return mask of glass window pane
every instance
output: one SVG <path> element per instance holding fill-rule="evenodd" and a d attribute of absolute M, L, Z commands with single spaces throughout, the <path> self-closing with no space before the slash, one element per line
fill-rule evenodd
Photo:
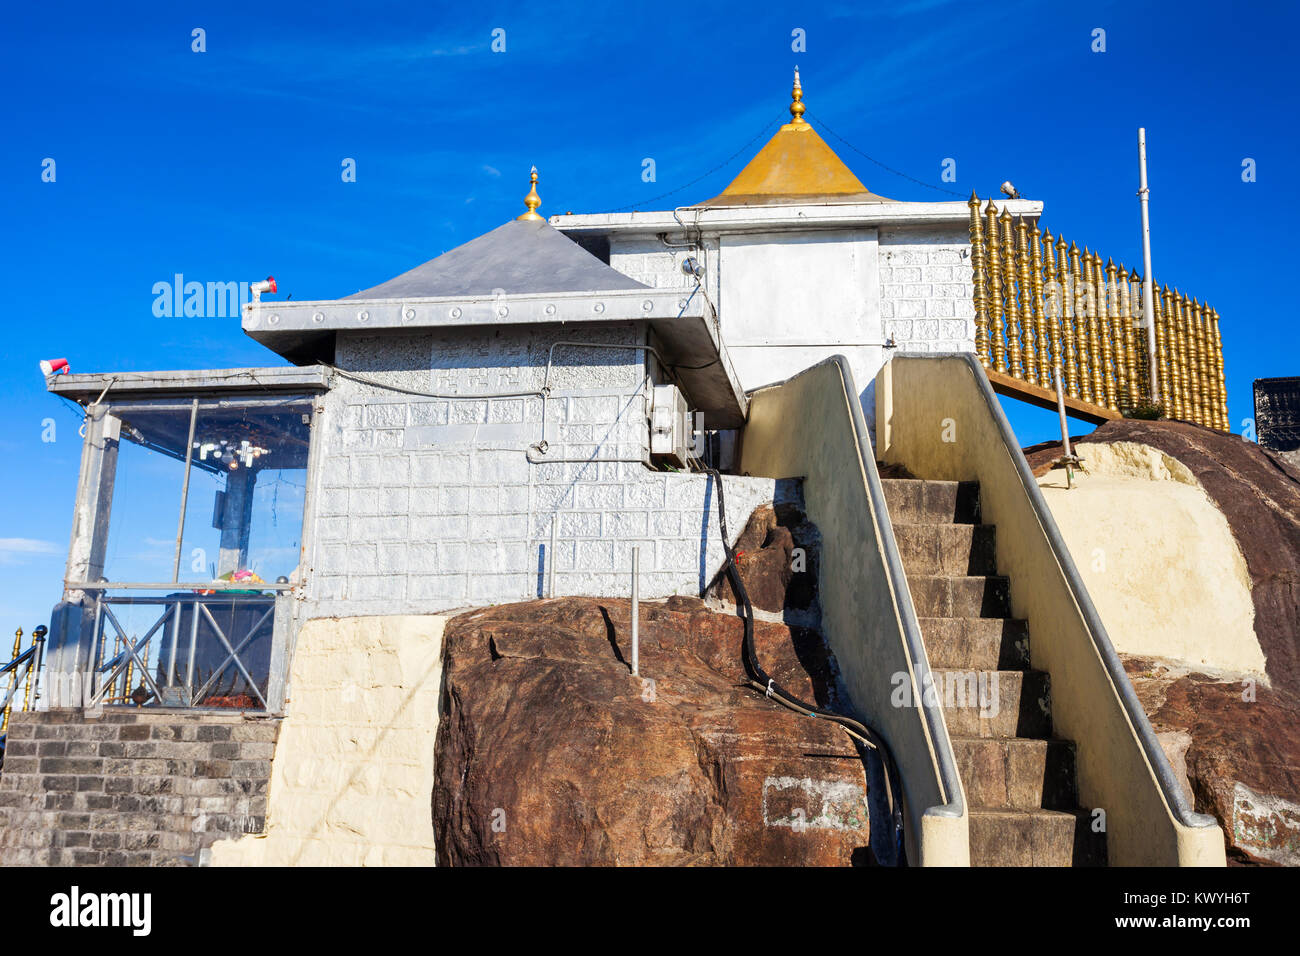
<path fill-rule="evenodd" d="M 164 406 L 112 410 L 121 420 L 104 565 L 104 578 L 109 581 L 164 582 L 172 580 L 176 533 L 184 472 L 184 447 L 190 421 L 190 403 L 171 402 Z"/>
<path fill-rule="evenodd" d="M 246 581 L 250 593 L 260 593 L 257 584 L 298 579 L 312 404 L 309 398 L 294 396 L 280 399 L 201 399 L 196 419 L 179 569 L 176 581 L 190 585 L 216 581 Z M 184 481 L 191 401 L 175 400 L 116 406 L 112 411 L 122 422 L 105 560 L 105 580 L 117 582 L 165 582 L 173 580 L 177 524 Z"/>
<path fill-rule="evenodd" d="M 246 581 L 254 591 L 258 583 L 295 579 L 300 556 L 311 402 L 296 398 L 265 404 L 203 401 L 200 405 L 193 446 L 193 467 L 186 515 L 180 580 L 185 582 Z"/>

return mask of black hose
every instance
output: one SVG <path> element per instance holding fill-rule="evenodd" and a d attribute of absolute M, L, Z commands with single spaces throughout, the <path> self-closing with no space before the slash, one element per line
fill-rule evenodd
<path fill-rule="evenodd" d="M 740 574 L 730 542 L 726 519 L 724 483 L 721 474 L 714 468 L 704 468 L 712 477 L 718 489 L 718 511 L 722 542 L 726 558 L 725 572 L 744 609 L 742 617 L 744 630 L 742 650 L 743 661 L 750 678 L 750 686 L 787 707 L 811 717 L 825 719 L 841 725 L 850 735 L 878 753 L 884 766 L 891 816 L 894 827 L 898 858 L 902 861 L 904 854 L 902 805 L 897 766 L 886 743 L 874 730 L 861 722 L 809 703 L 789 693 L 762 668 L 755 653 L 753 607 Z"/>

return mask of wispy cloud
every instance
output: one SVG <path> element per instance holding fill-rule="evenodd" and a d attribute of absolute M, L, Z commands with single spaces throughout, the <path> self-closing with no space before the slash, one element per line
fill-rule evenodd
<path fill-rule="evenodd" d="M 25 538 L 0 538 L 0 566 L 15 566 L 28 563 L 31 558 L 42 556 L 60 554 L 60 549 L 55 543 L 35 539 Z"/>

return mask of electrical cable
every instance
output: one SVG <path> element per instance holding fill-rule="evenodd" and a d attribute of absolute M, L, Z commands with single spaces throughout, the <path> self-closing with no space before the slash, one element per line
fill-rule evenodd
<path fill-rule="evenodd" d="M 849 148 L 877 166 L 892 174 L 924 187 L 961 198 L 965 198 L 962 193 L 936 186 L 910 176 L 884 164 L 859 149 L 826 125 L 820 117 L 814 117 L 810 112 L 805 115 Z"/>
<path fill-rule="evenodd" d="M 884 766 L 887 797 L 891 812 L 899 858 L 903 856 L 903 820 L 900 785 L 897 766 L 887 744 L 874 730 L 859 721 L 809 703 L 789 693 L 760 666 L 754 648 L 754 624 L 753 607 L 742 580 L 729 539 L 726 521 L 724 481 L 716 468 L 705 467 L 704 471 L 712 476 L 718 488 L 718 511 L 722 543 L 726 559 L 725 570 L 729 581 L 744 607 L 742 656 L 745 667 L 750 676 L 749 686 L 790 709 L 810 717 L 825 719 L 838 724 L 852 737 L 879 754 Z"/>
<path fill-rule="evenodd" d="M 754 137 L 729 157 L 700 176 L 681 186 L 667 192 L 628 205 L 606 210 L 605 214 L 636 210 L 675 194 L 696 184 L 727 166 L 747 150 L 777 122 L 773 120 L 767 122 Z"/>

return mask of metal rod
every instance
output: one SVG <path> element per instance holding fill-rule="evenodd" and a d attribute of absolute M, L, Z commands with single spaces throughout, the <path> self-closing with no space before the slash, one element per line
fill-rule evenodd
<path fill-rule="evenodd" d="M 197 599 L 190 602 L 192 617 L 189 653 L 185 685 L 187 695 L 189 695 L 189 705 L 194 706 L 194 682 L 193 677 L 195 662 L 200 605 Z"/>
<path fill-rule="evenodd" d="M 157 591 L 175 589 L 178 584 L 186 584 L 189 588 L 195 585 L 177 581 L 167 582 L 108 582 L 104 581 L 84 582 L 65 581 L 65 587 L 71 589 L 100 592 L 114 590 L 150 590 Z M 249 583 L 234 581 L 206 581 L 201 583 L 201 589 L 205 591 L 222 592 L 229 591 L 247 594 L 250 588 Z M 254 587 L 259 591 L 288 591 L 298 587 L 300 582 L 290 582 L 285 583 L 269 582 L 258 582 Z M 168 598 L 158 598 L 157 602 L 165 602 Z"/>
<path fill-rule="evenodd" d="M 1143 252 L 1143 309 L 1144 323 L 1147 330 L 1148 358 L 1150 371 L 1151 399 L 1153 403 L 1159 402 L 1161 384 L 1158 379 L 1153 293 L 1153 280 L 1151 256 L 1149 215 L 1149 191 L 1147 177 L 1145 128 L 1138 128 L 1140 179 L 1139 193 L 1141 212 Z"/>
<path fill-rule="evenodd" d="M 196 396 L 192 401 L 188 437 L 186 446 L 185 467 L 175 548 L 173 582 L 179 581 L 179 568 L 181 559 L 183 535 L 192 466 L 193 448 L 199 400 Z"/>
<path fill-rule="evenodd" d="M 178 648 L 180 617 L 180 605 L 178 601 L 169 607 L 168 612 L 172 618 L 170 654 L 166 684 L 169 689 L 175 687 L 176 667 L 176 659 Z"/>
<path fill-rule="evenodd" d="M 33 706 L 40 709 L 37 705 L 41 697 L 41 674 L 43 665 L 44 647 L 46 638 L 39 627 L 34 635 L 34 644 L 35 654 L 32 666 L 34 667 L 36 673 L 35 682 L 35 693 L 33 701 Z"/>
<path fill-rule="evenodd" d="M 631 613 L 631 671 L 633 676 L 639 676 L 639 546 L 633 546 L 632 551 Z"/>
<path fill-rule="evenodd" d="M 1072 476 L 1073 452 L 1070 445 L 1062 385 L 1062 377 L 1059 366 L 1054 370 L 1056 385 L 1057 406 L 1062 436 L 1063 457 L 1067 478 L 1067 489 L 1072 489 Z"/>
<path fill-rule="evenodd" d="M 556 545 L 557 541 L 557 531 L 559 519 L 559 513 L 558 508 L 553 514 L 547 566 L 548 578 L 548 598 L 555 598 L 555 569 L 557 561 Z"/>

